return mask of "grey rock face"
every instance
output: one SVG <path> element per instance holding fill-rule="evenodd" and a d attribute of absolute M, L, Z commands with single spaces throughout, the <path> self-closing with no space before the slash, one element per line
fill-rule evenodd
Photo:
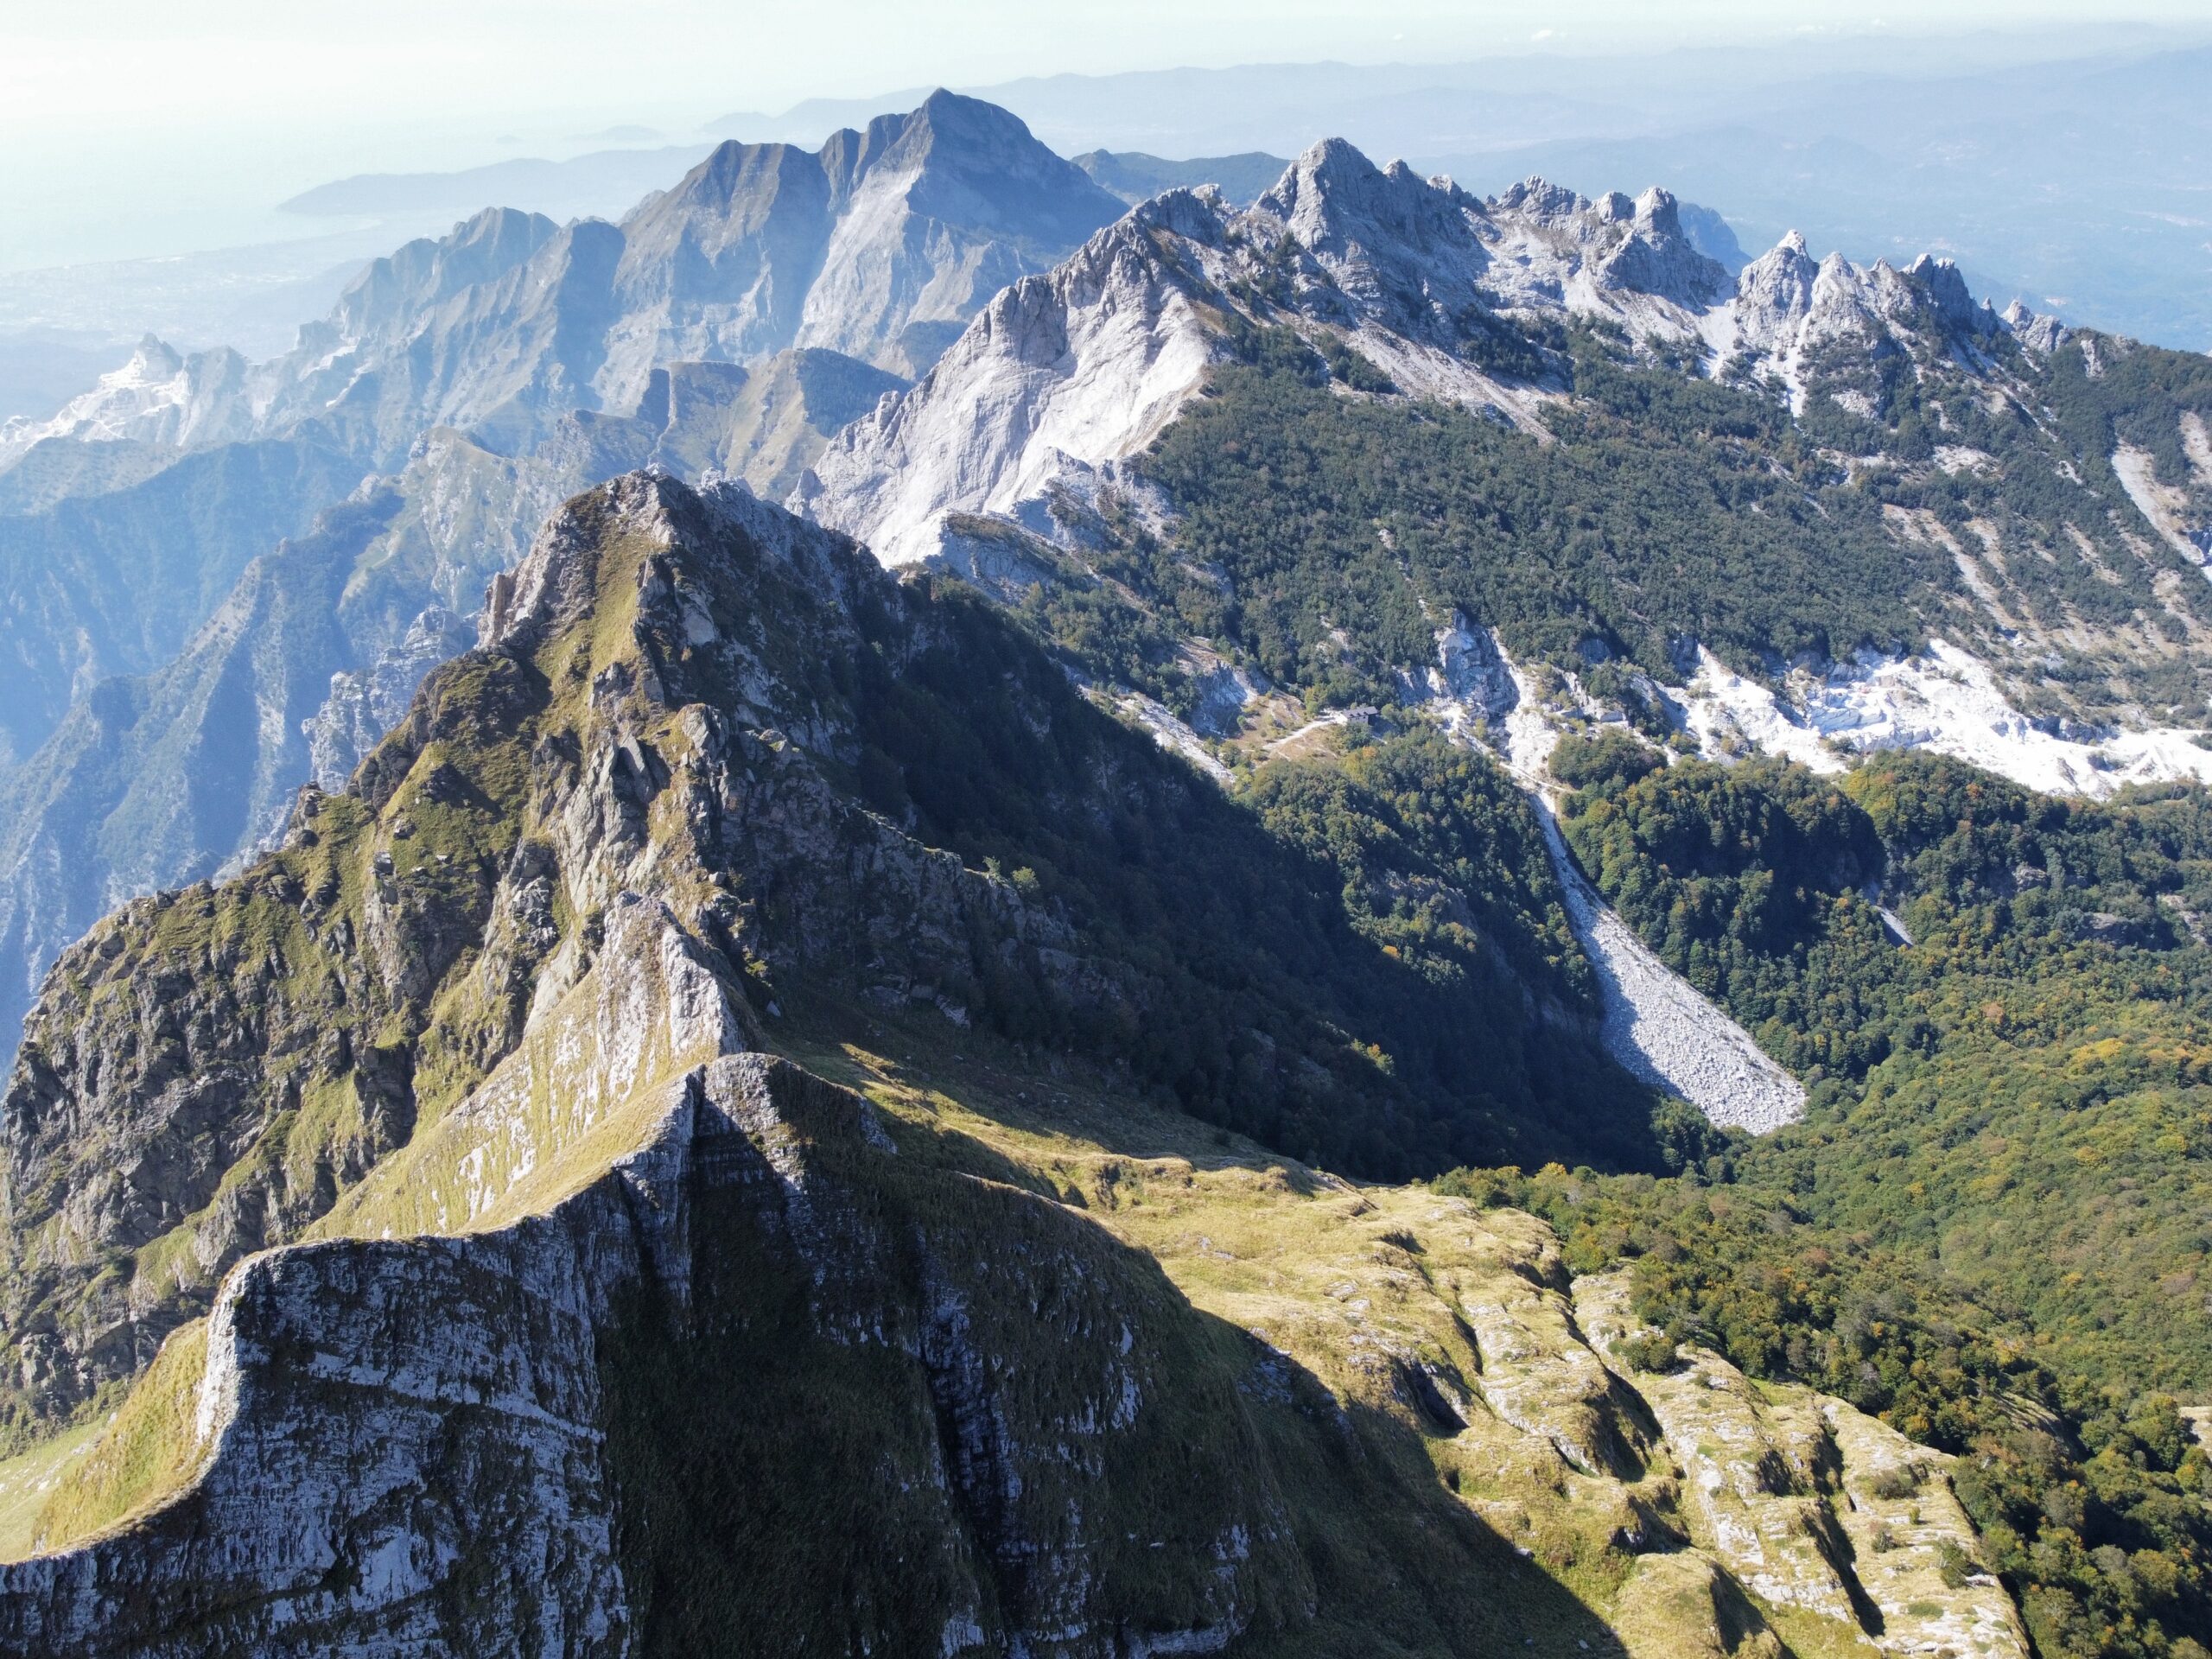
<path fill-rule="evenodd" d="M 404 712 L 425 672 L 473 643 L 474 628 L 442 606 L 431 606 L 416 616 L 397 644 L 385 647 L 365 669 L 333 673 L 326 702 L 302 724 L 308 746 L 310 779 L 323 790 L 339 790 L 377 743 Z"/>
<path fill-rule="evenodd" d="M 581 1030 L 626 1029 L 613 984 L 593 965 L 614 951 L 632 892 L 672 895 L 679 929 L 734 980 L 748 971 L 802 974 L 840 989 L 957 1007 L 973 1000 L 978 950 L 1084 1006 L 1126 995 L 1112 970 L 1071 954 L 1066 925 L 861 807 L 833 779 L 859 757 L 842 690 L 871 615 L 893 652 L 918 649 L 924 618 L 863 552 L 728 487 L 705 499 L 668 478 L 636 474 L 571 504 L 495 588 L 481 649 L 429 679 L 343 798 L 305 798 L 285 848 L 220 889 L 202 886 L 127 906 L 63 957 L 32 1014 L 0 1119 L 0 1282 L 7 1331 L 40 1332 L 23 1398 L 48 1414 L 139 1368 L 241 1255 L 296 1236 L 414 1132 L 418 1116 L 451 1113 L 573 992 L 597 996 Z M 590 637 L 600 607 L 635 606 L 634 626 L 603 643 L 601 669 L 553 702 L 537 653 Z"/>
<path fill-rule="evenodd" d="M 257 1258 L 227 1280 L 210 1316 L 195 1416 L 205 1468 L 193 1491 L 128 1537 L 0 1569 L 0 1636 L 52 1654 L 207 1652 L 211 1644 L 269 1652 L 524 1649 L 569 1655 L 623 1652 L 628 1634 L 604 1445 L 607 1408 L 594 1351 L 613 1300 L 652 1270 L 681 1294 L 699 1090 L 692 1078 L 671 1090 L 660 1133 L 595 1185 L 550 1215 L 488 1236 L 300 1246 Z"/>
<path fill-rule="evenodd" d="M 442 424 L 486 435 L 510 453 L 533 446 L 576 408 L 630 414 L 647 395 L 653 370 L 683 359 L 751 364 L 797 347 L 830 350 L 905 377 L 926 367 L 992 295 L 1022 275 L 1046 269 L 1122 211 L 1122 204 L 999 108 L 940 91 L 912 111 L 834 135 L 820 151 L 728 143 L 616 225 L 590 219 L 558 227 L 540 215 L 486 208 L 442 238 L 417 240 L 370 266 L 289 355 L 249 367 L 230 353 L 182 358 L 156 342 L 48 429 L 16 423 L 0 435 L 0 467 L 42 437 L 128 438 L 173 445 L 312 429 L 381 469 L 394 470 L 417 435 Z"/>
<path fill-rule="evenodd" d="M 1878 378 L 1867 372 L 1869 363 L 1916 348 L 1971 353 L 1985 348 L 2005 326 L 1986 302 L 1974 301 L 1954 263 L 1923 255 L 1901 272 L 1884 259 L 1861 268 L 1835 252 L 1815 263 L 1802 234 L 1794 231 L 1740 272 L 1730 321 L 1733 349 L 1758 373 L 1780 376 L 1800 404 L 1811 392 L 1826 392 L 1854 413 L 1872 414 L 1879 404 Z"/>
<path fill-rule="evenodd" d="M 1597 313 L 1643 333 L 1687 334 L 1729 289 L 1726 271 L 1693 248 L 1665 192 L 1597 203 L 1536 179 L 1483 202 L 1445 179 L 1422 180 L 1401 162 L 1379 168 L 1350 144 L 1332 139 L 1307 150 L 1248 211 L 1236 212 L 1217 191 L 1174 189 L 1145 201 L 1046 275 L 1026 277 L 996 297 L 917 384 L 838 433 L 789 499 L 795 508 L 867 541 L 886 562 L 902 563 L 939 552 L 951 516 L 1020 513 L 1057 482 L 1113 467 L 1143 448 L 1197 396 L 1210 366 L 1232 354 L 1238 328 L 1319 325 L 1376 353 L 1402 392 L 1471 402 L 1526 404 L 1536 393 L 1508 389 L 1481 365 L 1475 341 L 1509 332 L 1503 313 Z"/>
<path fill-rule="evenodd" d="M 880 118 L 863 132 L 838 132 L 815 155 L 785 146 L 724 144 L 683 181 L 625 220 L 626 249 L 616 289 L 620 314 L 600 390 L 608 407 L 634 402 L 650 365 L 683 358 L 752 361 L 793 346 L 827 348 L 903 375 L 920 372 L 992 295 L 1021 275 L 1047 267 L 1121 212 L 1122 204 L 1033 139 L 1017 119 L 994 106 L 938 92 L 909 116 Z"/>
<path fill-rule="evenodd" d="M 0 449 L 24 474 L 0 505 L 0 760 L 31 759 L 0 801 L 0 1049 L 54 952 L 120 899 L 208 874 L 275 832 L 292 789 L 311 778 L 334 787 L 397 715 L 423 670 L 449 652 L 490 572 L 512 561 L 556 500 L 648 460 L 738 476 L 780 498 L 836 431 L 929 361 L 998 288 L 1059 257 L 1122 207 L 1001 111 L 941 93 L 913 112 L 835 137 L 820 152 L 728 144 L 619 226 L 492 209 L 372 264 L 288 356 L 249 367 L 229 352 L 185 357 L 155 340 L 48 429 L 11 425 Z M 412 502 L 398 534 L 434 548 L 423 559 L 357 550 L 367 591 L 323 589 L 336 564 L 276 548 L 342 504 L 372 471 L 396 476 Z M 446 463 L 480 442 L 468 466 Z"/>
<path fill-rule="evenodd" d="M 1090 1656 L 1121 1654 L 1130 1626 L 1185 1652 L 1217 1648 L 1254 1619 L 1262 1578 L 1302 1579 L 1262 1446 L 1233 1406 L 1206 1446 L 1168 1446 L 1175 1421 L 1154 1404 L 1182 1329 L 1103 1234 L 1031 1194 L 982 1195 L 942 1211 L 928 1194 L 958 1173 L 911 1173 L 868 1103 L 766 1056 L 715 1061 L 658 1092 L 650 1129 L 606 1174 L 544 1213 L 484 1234 L 295 1245 L 242 1264 L 214 1303 L 191 1414 L 200 1469 L 187 1491 L 120 1535 L 0 1569 L 0 1642 L 56 1656 L 374 1652 L 626 1654 L 650 1643 L 654 1558 L 629 1517 L 649 1505 L 666 1522 L 716 1528 L 726 1516 L 683 1512 L 683 1493 L 639 1488 L 638 1443 L 671 1431 L 639 1397 L 639 1366 L 700 1364 L 731 1322 L 803 1291 L 772 1371 L 866 1363 L 885 1389 L 877 1414 L 897 1427 L 868 1467 L 836 1471 L 911 1529 L 918 1567 L 892 1605 L 851 1612 L 883 1624 L 870 1648 Z M 1196 1525 L 1175 1563 L 1118 1548 L 1128 1525 L 1157 1526 L 1162 1500 Z M 1005 1366 L 1015 1328 L 1044 1321 L 1052 1338 L 1031 1387 Z M 728 1408 L 709 1391 L 686 1403 L 709 1422 Z M 1166 1494 L 1203 1470 L 1202 1497 Z M 740 1576 L 778 1568 L 732 1560 Z"/>

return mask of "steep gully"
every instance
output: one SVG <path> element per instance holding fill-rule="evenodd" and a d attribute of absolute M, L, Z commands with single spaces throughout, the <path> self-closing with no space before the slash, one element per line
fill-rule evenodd
<path fill-rule="evenodd" d="M 1602 1040 L 1612 1057 L 1637 1077 L 1688 1099 L 1717 1124 L 1764 1133 L 1802 1116 L 1806 1098 L 1802 1085 L 1762 1051 L 1745 1029 L 1663 963 L 1605 902 L 1577 868 L 1558 826 L 1554 805 L 1559 791 L 1546 766 L 1560 734 L 1541 713 L 1541 699 L 1524 672 L 1510 662 L 1494 637 L 1475 635 L 1458 618 L 1439 641 L 1446 688 L 1456 692 L 1446 717 L 1456 737 L 1491 754 L 1522 787 L 1538 819 L 1573 929 L 1598 973 L 1603 1001 Z M 1475 735 L 1478 715 L 1493 721 L 1491 743 Z"/>

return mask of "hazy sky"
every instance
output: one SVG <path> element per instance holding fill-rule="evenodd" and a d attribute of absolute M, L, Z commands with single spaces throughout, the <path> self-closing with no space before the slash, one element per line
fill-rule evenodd
<path fill-rule="evenodd" d="M 1543 5 L 1514 0 L 823 0 L 751 4 L 740 0 L 378 0 L 341 7 L 319 0 L 0 0 L 0 126 L 77 131 L 97 125 L 313 120 L 378 126 L 591 110 L 648 121 L 658 109 L 681 125 L 734 108 L 778 108 L 812 94 L 860 94 L 938 80 L 972 84 L 1027 74 L 1266 60 L 1451 59 L 1509 50 L 1605 51 L 1683 41 L 1770 41 L 1798 32 L 2022 28 L 2095 22 L 2117 11 L 2141 22 L 2212 22 L 2212 0 L 1909 0 L 1903 4 L 1828 0 L 1792 6 L 1767 0 L 1572 0 Z"/>
<path fill-rule="evenodd" d="M 1818 0 L 1794 6 L 1767 0 L 0 0 L 0 273 L 295 238 L 316 227 L 273 212 L 276 202 L 328 179 L 364 172 L 450 169 L 522 155 L 561 156 L 597 146 L 608 126 L 642 126 L 683 142 L 714 117 L 741 111 L 777 111 L 810 96 L 861 97 L 933 84 L 979 86 L 1022 76 L 1270 61 L 1459 61 L 1501 54 L 1623 53 L 1681 44 L 1802 42 L 1810 55 L 1840 35 L 2072 28 L 2077 52 L 2103 8 L 2088 0 Z M 2118 0 L 2134 22 L 2212 28 L 2212 0 Z"/>

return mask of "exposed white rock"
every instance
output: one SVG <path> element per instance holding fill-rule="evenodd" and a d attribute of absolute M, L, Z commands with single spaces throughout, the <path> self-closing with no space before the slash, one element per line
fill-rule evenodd
<path fill-rule="evenodd" d="M 2123 442 L 2111 457 L 2111 465 L 2132 502 L 2166 543 L 2186 561 L 2202 566 L 2212 564 L 2212 522 L 2196 523 L 2188 490 L 2158 479 L 2155 459 L 2149 451 Z M 2195 428 L 2201 439 L 2204 429 L 2201 419 Z"/>
<path fill-rule="evenodd" d="M 1616 1344 L 1652 1334 L 1634 1313 L 1629 1273 L 1619 1269 L 1573 1281 L 1573 1313 L 1582 1336 L 1649 1407 L 1682 1475 L 1682 1505 L 1696 1544 L 1768 1604 L 1799 1607 L 1867 1633 L 1883 1653 L 1982 1653 L 1994 1659 L 2024 1659 L 2029 1646 L 2008 1596 L 1986 1573 L 1957 1587 L 1945 1584 L 1939 1569 L 1943 1543 L 1972 1560 L 1979 1540 L 1947 1484 L 1949 1458 L 1912 1442 L 1840 1401 L 1798 1387 L 1758 1387 L 1716 1352 L 1688 1346 L 1669 1370 L 1634 1371 L 1619 1358 Z M 1917 1489 L 1903 1497 L 1882 1497 L 1908 1469 Z M 1840 1471 L 1841 1491 L 1829 1497 L 1827 1471 Z M 1865 1603 L 1879 1612 L 1861 1619 Z"/>
<path fill-rule="evenodd" d="M 1122 716 L 1144 729 L 1161 747 L 1179 755 L 1217 784 L 1226 785 L 1231 778 L 1229 771 L 1205 747 L 1204 741 L 1190 726 L 1154 699 L 1134 691 L 1116 696 L 1112 704 Z"/>
<path fill-rule="evenodd" d="M 2007 328 L 2024 346 L 2040 356 L 2047 356 L 2072 340 L 2072 334 L 2056 316 L 2034 313 L 2017 298 L 2006 308 L 2000 318 Z"/>
<path fill-rule="evenodd" d="M 1451 728 L 1464 740 L 1489 747 L 1526 791 L 1541 824 L 1570 922 L 1599 977 L 1602 1010 L 1601 1039 L 1609 1054 L 1634 1074 L 1692 1103 L 1715 1123 L 1764 1133 L 1802 1117 L 1806 1100 L 1802 1085 L 1763 1052 L 1747 1031 L 1656 957 L 1582 876 L 1564 842 L 1552 804 L 1558 789 L 1547 767 L 1560 732 L 1529 677 L 1514 664 L 1493 635 L 1479 634 L 1459 617 L 1439 635 L 1440 678 L 1466 691 L 1438 705 Z"/>
<path fill-rule="evenodd" d="M 2195 410 L 2183 412 L 2180 423 L 2183 452 L 2189 458 L 2193 485 L 2201 488 L 2212 488 L 2212 430 L 2202 416 Z"/>
<path fill-rule="evenodd" d="M 1954 1459 L 1916 1443 L 1840 1399 L 1824 1398 L 1818 1407 L 1838 1452 L 1846 1501 L 1834 1509 L 1853 1545 L 1853 1565 L 1859 1584 L 1882 1614 L 1880 1644 L 1886 1651 L 2025 1656 L 2031 1649 L 2017 1610 L 1995 1576 L 1976 1565 L 1962 1584 L 1951 1585 L 1942 1573 L 1945 1546 L 1962 1562 L 1975 1562 L 1980 1541 L 1949 1482 Z"/>
<path fill-rule="evenodd" d="M 1725 270 L 1694 250 L 1666 192 L 1593 201 L 1535 180 L 1484 202 L 1445 179 L 1422 180 L 1401 162 L 1381 168 L 1339 139 L 1308 149 L 1249 210 L 1236 211 L 1216 189 L 1174 190 L 1141 204 L 1046 276 L 1023 279 L 993 302 L 920 383 L 842 432 L 792 499 L 793 507 L 868 543 L 889 564 L 936 553 L 950 514 L 1014 514 L 1058 479 L 1097 474 L 1141 450 L 1199 392 L 1208 366 L 1230 355 L 1230 326 L 1294 326 L 1317 340 L 1345 340 L 1408 396 L 1452 400 L 1539 433 L 1542 391 L 1490 374 L 1464 349 L 1505 310 L 1603 315 L 1637 334 L 1686 337 L 1730 289 Z"/>
<path fill-rule="evenodd" d="M 1569 856 L 1548 802 L 1535 802 L 1571 920 L 1598 974 L 1605 1007 L 1601 1033 L 1608 1052 L 1633 1073 L 1696 1104 L 1713 1122 L 1760 1134 L 1802 1117 L 1806 1100 L 1802 1086 L 1759 1048 L 1748 1032 L 1658 958 L 1582 877 Z"/>
<path fill-rule="evenodd" d="M 1696 652 L 1698 669 L 1682 699 L 1688 728 L 1707 758 L 1724 759 L 1747 745 L 1761 753 L 1777 755 L 1822 773 L 1841 772 L 1846 763 L 1795 710 L 1785 708 L 1766 687 L 1737 674 L 1700 645 Z"/>
<path fill-rule="evenodd" d="M 1957 645 L 1933 638 L 1925 654 L 1901 658 L 1866 652 L 1821 674 L 1801 666 L 1784 676 L 1784 696 L 1735 673 L 1700 647 L 1699 672 L 1681 696 L 1688 728 L 1708 758 L 1726 760 L 1748 748 L 1783 756 L 1823 772 L 1840 772 L 1847 763 L 1831 744 L 1859 753 L 1899 748 L 1926 749 L 1960 759 L 2042 792 L 2102 798 L 2126 785 L 2190 779 L 2212 781 L 2212 753 L 2196 745 L 2194 731 L 2160 727 L 2086 737 L 2064 735 L 2031 720 L 2010 703 L 1986 664 Z"/>
<path fill-rule="evenodd" d="M 69 401 L 54 416 L 41 421 L 17 416 L 0 423 L 0 468 L 5 467 L 34 445 L 52 437 L 103 442 L 130 439 L 180 446 L 241 435 L 247 423 L 241 397 L 247 365 L 236 352 L 222 349 L 187 357 L 153 335 L 146 335 L 122 366 L 101 377 L 94 388 Z"/>
<path fill-rule="evenodd" d="M 524 1040 L 474 1091 L 340 1201 L 336 1225 L 367 1215 L 404 1231 L 452 1231 L 471 1227 L 512 1202 L 518 1188 L 584 1142 L 626 1107 L 647 1097 L 657 1084 L 697 1065 L 748 1046 L 746 1027 L 717 976 L 663 905 L 626 892 L 608 910 L 604 943 L 588 970 L 561 995 L 557 972 L 546 974 Z"/>
<path fill-rule="evenodd" d="M 1974 302 L 1954 263 L 1923 255 L 1901 271 L 1883 259 L 1864 268 L 1834 252 L 1815 263 L 1802 234 L 1794 230 L 1739 274 L 1734 296 L 1705 314 L 1699 330 L 1721 365 L 1733 362 L 1753 376 L 1774 375 L 1788 387 L 1794 408 L 1802 411 L 1811 378 L 1825 378 L 1821 359 L 1839 353 L 1854 362 L 1897 353 L 1906 334 L 1937 337 L 1969 350 L 1994 335 L 2001 325 L 1987 304 Z M 1841 405 L 1862 416 L 1874 413 L 1872 392 L 1847 378 L 1823 386 Z"/>
<path fill-rule="evenodd" d="M 1188 281 L 1162 264 L 1149 234 L 1220 233 L 1217 207 L 1175 192 L 1107 228 L 1050 275 L 1026 278 L 1000 294 L 912 391 L 894 396 L 838 435 L 793 499 L 794 506 L 868 543 L 886 563 L 901 564 L 937 551 L 946 515 L 1009 513 L 1072 465 L 1097 466 L 1128 454 L 1154 436 L 1196 394 L 1221 346 L 1196 310 Z"/>

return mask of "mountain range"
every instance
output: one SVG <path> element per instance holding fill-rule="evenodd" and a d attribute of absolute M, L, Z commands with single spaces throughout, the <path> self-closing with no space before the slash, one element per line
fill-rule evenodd
<path fill-rule="evenodd" d="M 156 342 L 0 458 L 14 763 L 0 783 L 2 1014 L 24 1022 L 0 1122 L 0 1630 L 30 1650 L 1135 1653 L 2142 1654 L 2171 1659 L 2212 1638 L 2212 1486 L 2182 1406 L 2212 1400 L 2212 1344 L 2174 1306 L 2201 1294 L 2212 776 L 2212 371 L 2204 359 L 1981 301 L 1948 259 L 1857 264 L 1789 234 L 1753 259 L 1664 188 L 1588 197 L 1536 177 L 1484 196 L 1335 140 L 1175 179 L 1141 154 L 1058 158 L 1003 110 L 940 92 L 819 147 L 728 143 L 615 224 L 492 208 L 372 264 L 283 358 L 174 353 Z"/>
<path fill-rule="evenodd" d="M 0 724 L 18 758 L 0 888 L 0 931 L 11 942 L 0 1021 L 19 1020 L 56 947 L 128 894 L 206 874 L 272 833 L 313 746 L 301 728 L 352 732 L 320 772 L 340 779 L 364 743 L 396 715 L 422 669 L 452 649 L 454 623 L 560 495 L 656 458 L 785 486 L 834 431 L 902 381 L 1007 280 L 1052 263 L 1122 207 L 1001 112 L 946 95 L 809 151 L 728 143 L 617 226 L 490 210 L 370 265 L 288 356 L 255 365 L 225 349 L 183 356 L 153 340 L 50 422 L 11 422 L 0 439 L 0 476 L 18 509 L 0 518 L 0 559 L 25 627 L 0 676 Z M 387 501 L 439 551 L 407 558 L 363 530 L 361 497 Z M 346 591 L 337 627 L 323 603 L 272 605 L 265 590 L 273 575 Z M 145 764 L 157 752 L 191 773 L 188 785 Z M 273 549 L 285 537 L 307 537 L 316 554 Z M 241 723 L 222 712 L 245 705 L 267 713 Z M 210 701 L 214 661 L 229 691 Z M 315 531 L 327 510 L 344 528 Z"/>

